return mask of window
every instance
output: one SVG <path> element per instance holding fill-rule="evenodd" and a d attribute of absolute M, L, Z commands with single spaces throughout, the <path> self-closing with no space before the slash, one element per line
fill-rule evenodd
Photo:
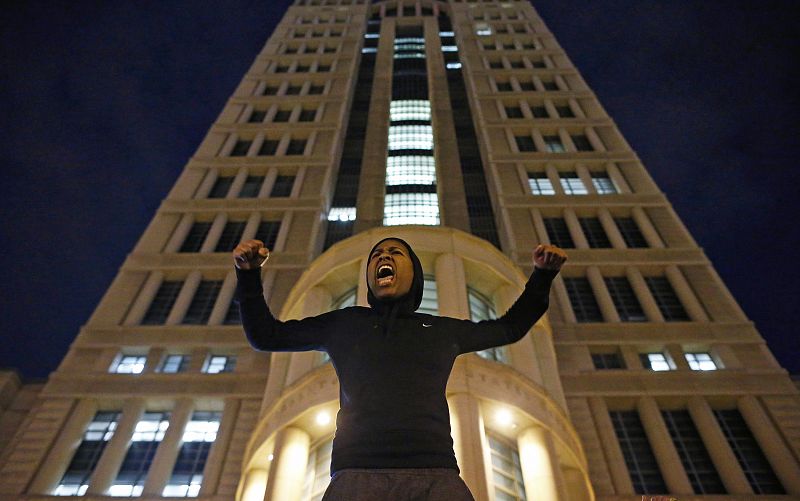
<path fill-rule="evenodd" d="M 390 121 L 395 122 L 412 120 L 415 121 L 431 121 L 431 114 L 430 101 L 424 100 L 394 100 L 390 102 Z"/>
<path fill-rule="evenodd" d="M 234 371 L 236 363 L 236 357 L 228 355 L 210 355 L 207 359 L 202 370 L 203 373 L 212 374 L 229 373 Z"/>
<path fill-rule="evenodd" d="M 665 355 L 660 352 L 654 352 L 650 353 L 644 353 L 640 354 L 640 360 L 645 369 L 656 371 L 668 371 L 673 370 Z"/>
<path fill-rule="evenodd" d="M 259 149 L 258 154 L 260 156 L 266 156 L 275 155 L 277 151 L 279 143 L 279 140 L 269 139 L 264 139 Z"/>
<path fill-rule="evenodd" d="M 691 320 L 683 307 L 683 306 L 666 277 L 645 277 L 646 283 L 656 302 L 661 313 L 666 321 L 687 321 Z"/>
<path fill-rule="evenodd" d="M 199 252 L 211 226 L 211 222 L 194 222 L 179 251 L 182 253 L 190 253 Z"/>
<path fill-rule="evenodd" d="M 186 355 L 178 354 L 172 354 L 165 357 L 161 365 L 159 372 L 171 374 L 183 372 L 185 371 L 188 365 L 190 357 Z"/>
<path fill-rule="evenodd" d="M 618 353 L 614 352 L 615 353 L 595 353 L 591 354 L 592 359 L 595 369 L 601 370 L 620 369 L 625 369 L 622 359 Z"/>
<path fill-rule="evenodd" d="M 216 439 L 220 423 L 221 412 L 202 412 L 198 411 L 193 414 L 191 419 L 187 424 L 182 437 L 182 443 L 170 478 L 162 493 L 166 497 L 197 497 L 203 480 L 203 472 L 211 447 Z"/>
<path fill-rule="evenodd" d="M 519 81 L 519 84 L 522 91 L 535 91 L 536 89 L 534 83 L 531 81 Z"/>
<path fill-rule="evenodd" d="M 572 308 L 578 322 L 582 323 L 587 322 L 602 322 L 603 318 L 592 289 L 588 279 L 581 277 L 564 277 L 564 282 Z"/>
<path fill-rule="evenodd" d="M 584 195 L 588 194 L 588 191 L 576 172 L 562 172 L 560 176 L 561 185 L 567 195 Z"/>
<path fill-rule="evenodd" d="M 274 250 L 277 237 L 281 223 L 280 221 L 261 221 L 258 227 L 254 238 L 263 242 L 266 247 L 271 250 Z"/>
<path fill-rule="evenodd" d="M 496 82 L 497 90 L 501 92 L 509 92 L 513 91 L 512 83 L 508 82 Z"/>
<path fill-rule="evenodd" d="M 337 222 L 350 222 L 356 220 L 357 210 L 355 207 L 331 207 L 328 214 L 327 219 L 328 221 Z"/>
<path fill-rule="evenodd" d="M 396 125 L 389 128 L 389 151 L 404 150 L 433 150 L 433 134 L 431 125 Z"/>
<path fill-rule="evenodd" d="M 286 197 L 290 196 L 294 185 L 295 180 L 295 176 L 288 176 L 278 175 L 276 179 L 271 191 L 270 197 Z"/>
<path fill-rule="evenodd" d="M 166 320 L 183 285 L 183 281 L 164 281 L 160 286 L 143 319 L 141 324 L 150 325 L 163 324 Z"/>
<path fill-rule="evenodd" d="M 555 191 L 553 185 L 548 177 L 546 173 L 528 173 L 528 179 L 530 188 L 533 195 L 555 195 Z"/>
<path fill-rule="evenodd" d="M 492 468 L 492 482 L 496 500 L 521 501 L 526 500 L 526 494 L 518 451 L 516 446 L 502 438 L 498 434 L 487 432 L 486 434 L 489 444 Z"/>
<path fill-rule="evenodd" d="M 575 248 L 575 245 L 568 228 L 567 224 L 563 218 L 543 218 L 544 225 L 546 229 L 549 239 L 552 244 L 562 248 Z"/>
<path fill-rule="evenodd" d="M 266 111 L 264 110 L 253 109 L 248 119 L 248 123 L 262 123 L 266 116 Z"/>
<path fill-rule="evenodd" d="M 210 192 L 209 193 L 208 198 L 223 198 L 227 195 L 230 188 L 233 182 L 234 178 L 233 176 L 219 176 L 216 180 Z"/>
<path fill-rule="evenodd" d="M 643 322 L 647 320 L 639 302 L 627 278 L 625 277 L 606 277 L 604 280 L 616 308 L 621 321 L 624 322 Z"/>
<path fill-rule="evenodd" d="M 407 156 L 393 156 L 387 158 L 386 181 L 386 186 L 403 185 L 432 185 L 436 184 L 436 174 L 435 161 L 434 156 L 409 155 Z"/>
<path fill-rule="evenodd" d="M 298 95 L 301 93 L 302 87 L 303 86 L 297 85 L 289 85 L 286 89 L 285 94 L 288 95 Z"/>
<path fill-rule="evenodd" d="M 423 295 L 422 300 L 417 312 L 422 313 L 433 315 L 438 315 L 438 295 L 435 278 L 431 276 L 424 276 Z"/>
<path fill-rule="evenodd" d="M 591 175 L 593 185 L 598 194 L 604 195 L 605 194 L 615 194 L 620 193 L 616 186 L 607 174 L 599 172 L 592 172 Z"/>
<path fill-rule="evenodd" d="M 579 218 L 580 225 L 591 248 L 611 248 L 612 246 L 599 219 L 600 218 Z"/>
<path fill-rule="evenodd" d="M 312 122 L 315 120 L 317 111 L 316 109 L 302 109 L 299 116 L 298 120 L 301 122 Z"/>
<path fill-rule="evenodd" d="M 273 117 L 272 122 L 288 122 L 290 118 L 292 111 L 290 110 L 278 110 Z M 262 153 L 270 155 L 274 154 L 274 150 L 272 153 Z M 277 141 L 274 141 L 276 149 L 277 147 Z"/>
<path fill-rule="evenodd" d="M 331 65 L 329 64 L 318 64 L 317 68 L 317 72 L 329 72 L 331 69 Z"/>
<path fill-rule="evenodd" d="M 472 288 L 468 288 L 467 290 L 470 313 L 470 319 L 474 322 L 496 319 L 497 315 L 490 299 Z M 476 352 L 477 355 L 484 359 L 507 364 L 509 361 L 508 351 L 506 346 L 499 346 Z"/>
<path fill-rule="evenodd" d="M 502 69 L 503 65 L 502 61 L 496 60 L 491 60 L 493 61 L 489 61 L 489 67 L 492 69 Z"/>
<path fill-rule="evenodd" d="M 663 494 L 669 492 L 663 478 L 637 411 L 611 411 L 609 414 L 625 460 L 634 490 L 638 494 Z"/>
<path fill-rule="evenodd" d="M 692 486 L 696 494 L 726 494 L 727 492 L 722 482 L 688 411 L 684 410 L 676 411 L 662 411 L 662 416 Z"/>
<path fill-rule="evenodd" d="M 262 185 L 265 179 L 265 176 L 247 176 L 247 177 L 238 196 L 241 198 L 252 198 L 257 197 L 260 191 Z"/>
<path fill-rule="evenodd" d="M 571 107 L 568 105 L 564 105 L 566 106 L 556 106 L 556 109 L 558 114 L 560 118 L 574 118 L 575 116 L 574 112 L 573 112 Z"/>
<path fill-rule="evenodd" d="M 291 139 L 286 150 L 286 155 L 303 155 L 305 151 L 307 140 L 303 139 Z"/>
<path fill-rule="evenodd" d="M 525 68 L 524 62 L 522 61 L 513 60 L 509 62 L 512 69 L 521 69 Z"/>
<path fill-rule="evenodd" d="M 163 412 L 146 412 L 136 426 L 131 441 L 116 478 L 108 492 L 113 497 L 137 497 L 141 495 L 148 472 L 159 444 L 163 439 L 169 424 L 169 413 Z"/>
<path fill-rule="evenodd" d="M 534 117 L 537 118 L 549 118 L 549 114 L 544 106 L 532 106 L 531 111 Z"/>
<path fill-rule="evenodd" d="M 241 325 L 241 320 L 239 308 L 237 304 L 232 300 L 226 313 L 226 315 L 223 321 L 223 325 Z"/>
<path fill-rule="evenodd" d="M 718 368 L 711 356 L 710 353 L 704 352 L 696 352 L 694 353 L 685 353 L 684 356 L 691 369 L 695 371 L 716 371 Z"/>
<path fill-rule="evenodd" d="M 544 136 L 544 140 L 546 147 L 546 151 L 553 153 L 561 153 L 566 151 L 558 135 L 550 135 Z"/>
<path fill-rule="evenodd" d="M 583 135 L 572 135 L 571 138 L 577 150 L 581 152 L 586 151 L 594 151 L 593 147 L 587 136 Z"/>
<path fill-rule="evenodd" d="M 529 135 L 525 135 L 523 136 L 515 136 L 516 145 L 519 152 L 533 152 L 537 151 L 535 145 L 533 138 Z"/>
<path fill-rule="evenodd" d="M 321 499 L 330 482 L 330 469 L 332 446 L 333 440 L 332 437 L 323 441 L 311 449 L 306 466 L 306 471 L 303 489 L 304 494 L 303 500 L 317 500 Z"/>
<path fill-rule="evenodd" d="M 288 65 L 279 65 L 274 68 L 274 73 L 286 73 L 288 70 Z"/>
<path fill-rule="evenodd" d="M 309 71 L 310 67 L 309 65 L 302 65 L 298 64 L 295 68 L 295 73 L 305 73 Z"/>
<path fill-rule="evenodd" d="M 785 494 L 785 491 L 746 423 L 738 410 L 715 410 L 714 414 L 727 441 L 734 453 L 749 483 L 755 494 Z"/>
<path fill-rule="evenodd" d="M 523 118 L 524 116 L 522 110 L 519 106 L 506 106 L 505 109 L 506 117 L 510 119 L 519 118 Z"/>
<path fill-rule="evenodd" d="M 65 472 L 53 494 L 57 496 L 83 496 L 88 488 L 89 479 L 93 472 L 105 447 L 115 432 L 121 412 L 102 411 L 97 413 L 85 430 L 82 440 L 71 460 Z"/>
<path fill-rule="evenodd" d="M 628 248 L 647 248 L 648 245 L 638 226 L 633 218 L 613 218 Z"/>
<path fill-rule="evenodd" d="M 386 226 L 411 224 L 430 225 L 438 225 L 440 222 L 439 216 L 438 197 L 436 193 L 387 193 L 385 197 L 385 204 L 383 225 Z"/>
<path fill-rule="evenodd" d="M 234 157 L 237 156 L 244 156 L 248 153 L 249 149 L 253 142 L 249 140 L 237 140 L 232 150 L 231 151 L 230 156 Z"/>
<path fill-rule="evenodd" d="M 543 86 L 546 91 L 558 91 L 559 89 L 558 84 L 554 81 L 549 81 L 543 80 L 542 82 Z"/>
<path fill-rule="evenodd" d="M 246 225 L 246 221 L 228 221 L 225 225 L 215 248 L 214 252 L 230 252 L 241 242 L 243 233 Z"/>
<path fill-rule="evenodd" d="M 264 95 L 266 96 L 277 95 L 278 91 L 278 87 L 276 86 L 272 86 L 268 85 L 264 87 L 263 94 Z"/>
<path fill-rule="evenodd" d="M 182 321 L 183 325 L 198 325 L 207 323 L 222 285 L 222 280 L 202 280 L 199 284 L 194 296 Z"/>
<path fill-rule="evenodd" d="M 332 304 L 332 309 L 334 310 L 341 309 L 357 305 L 356 304 L 357 298 L 357 288 L 352 288 L 334 300 Z"/>
<path fill-rule="evenodd" d="M 324 85 L 313 85 L 313 84 L 309 87 L 308 94 L 311 95 L 319 95 L 323 94 L 324 90 Z"/>

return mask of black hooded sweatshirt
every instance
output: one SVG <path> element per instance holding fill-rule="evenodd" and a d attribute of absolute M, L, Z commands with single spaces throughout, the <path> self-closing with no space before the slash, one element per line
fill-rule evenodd
<path fill-rule="evenodd" d="M 251 346 L 260 351 L 323 351 L 329 354 L 340 382 L 340 406 L 332 452 L 331 473 L 348 468 L 450 468 L 458 470 L 453 448 L 445 390 L 454 361 L 458 355 L 513 343 L 521 339 L 547 309 L 550 285 L 557 271 L 535 269 L 523 292 L 512 307 L 499 319 L 478 322 L 416 313 L 422 299 L 423 274 L 420 262 L 409 245 L 402 240 L 393 238 L 405 243 L 413 263 L 414 277 L 410 292 L 395 302 L 380 301 L 370 291 L 368 296 L 371 307 L 350 307 L 299 320 L 279 321 L 274 318 L 264 300 L 259 270 L 237 270 L 238 282 L 236 296 L 239 303 L 243 327 Z"/>

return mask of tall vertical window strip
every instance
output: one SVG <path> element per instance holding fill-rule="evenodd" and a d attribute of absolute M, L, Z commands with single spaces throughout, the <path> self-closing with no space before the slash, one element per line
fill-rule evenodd
<path fill-rule="evenodd" d="M 183 281 L 163 281 L 143 318 L 142 324 L 147 325 L 152 325 L 163 324 L 166 320 L 183 285 Z"/>
<path fill-rule="evenodd" d="M 304 501 L 319 501 L 322 497 L 330 482 L 330 469 L 332 446 L 333 439 L 329 438 L 314 447 L 310 452 L 306 468 L 306 472 L 304 484 Z"/>
<path fill-rule="evenodd" d="M 684 410 L 677 411 L 662 411 L 662 416 L 695 493 L 700 494 L 727 494 L 726 490 L 698 432 L 688 412 Z"/>
<path fill-rule="evenodd" d="M 738 410 L 715 410 L 714 414 L 724 435 L 735 455 L 752 489 L 755 494 L 785 494 L 785 491 L 746 423 Z"/>
<path fill-rule="evenodd" d="M 128 449 L 116 478 L 108 492 L 113 497 L 137 497 L 141 495 L 149 470 L 159 444 L 163 439 L 169 424 L 169 413 L 163 412 L 146 412 L 136 426 Z"/>
<path fill-rule="evenodd" d="M 221 413 L 217 412 L 198 411 L 193 414 L 184 431 L 181 446 L 170 478 L 161 495 L 171 497 L 197 497 L 203 480 L 203 473 L 210 449 L 216 439 L 220 423 Z"/>
<path fill-rule="evenodd" d="M 120 417 L 120 412 L 98 412 L 88 426 L 84 434 L 81 442 L 68 466 L 66 471 L 53 494 L 59 496 L 83 496 L 87 490 L 89 480 L 106 445 L 113 435 Z"/>
<path fill-rule="evenodd" d="M 438 19 L 441 46 L 449 48 L 441 53 L 444 60 L 452 113 L 465 192 L 471 233 L 492 243 L 495 247 L 500 248 L 500 243 L 496 227 L 494 211 L 488 189 L 471 110 L 466 91 L 460 58 L 451 19 L 441 10 Z"/>
<path fill-rule="evenodd" d="M 439 311 L 438 308 L 438 295 L 435 278 L 432 276 L 424 276 L 423 295 L 420 306 L 417 310 L 417 312 L 433 315 L 437 315 Z"/>
<path fill-rule="evenodd" d="M 552 244 L 562 248 L 576 248 L 564 218 L 543 218 L 543 222 L 546 230 L 548 238 Z"/>
<path fill-rule="evenodd" d="M 634 491 L 638 494 L 666 494 L 668 490 L 638 414 L 636 411 L 611 411 L 609 414 L 633 485 Z"/>
<path fill-rule="evenodd" d="M 492 481 L 494 489 L 495 499 L 506 501 L 523 501 L 527 498 L 522 475 L 522 470 L 517 447 L 507 442 L 495 434 L 486 432 L 491 453 L 492 475 Z"/>

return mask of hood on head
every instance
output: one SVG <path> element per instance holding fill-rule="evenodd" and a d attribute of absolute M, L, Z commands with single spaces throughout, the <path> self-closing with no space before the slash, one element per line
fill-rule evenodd
<path fill-rule="evenodd" d="M 398 313 L 409 314 L 417 310 L 421 303 L 423 294 L 424 282 L 424 277 L 421 262 L 409 244 L 401 238 L 393 237 L 388 237 L 381 240 L 375 244 L 368 254 L 368 258 L 377 247 L 383 242 L 387 240 L 396 240 L 402 243 L 409 252 L 409 256 L 412 262 L 414 275 L 411 286 L 407 294 L 398 298 L 384 301 L 377 298 L 368 287 L 368 301 L 371 307 L 381 310 L 396 304 Z M 369 265 L 364 275 L 368 274 Z M 369 283 L 369 277 L 367 276 L 367 283 Z"/>

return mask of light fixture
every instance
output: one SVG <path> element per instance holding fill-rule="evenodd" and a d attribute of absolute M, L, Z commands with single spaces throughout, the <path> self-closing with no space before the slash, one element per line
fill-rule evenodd
<path fill-rule="evenodd" d="M 495 417 L 498 423 L 504 426 L 508 426 L 512 424 L 512 416 L 511 412 L 507 409 L 500 409 L 496 412 Z"/>
<path fill-rule="evenodd" d="M 274 457 L 274 455 L 273 454 L 269 454 L 267 458 L 269 462 L 270 461 L 273 461 Z"/>
<path fill-rule="evenodd" d="M 321 426 L 324 426 L 330 423 L 331 419 L 330 414 L 326 411 L 321 411 L 317 414 L 316 419 L 316 423 Z"/>

